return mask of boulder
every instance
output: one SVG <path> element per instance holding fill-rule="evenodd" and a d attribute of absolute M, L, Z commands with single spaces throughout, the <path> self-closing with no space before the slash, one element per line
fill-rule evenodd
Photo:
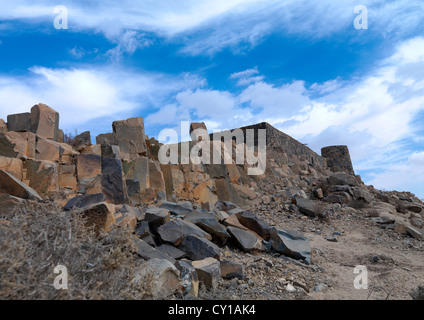
<path fill-rule="evenodd" d="M 221 261 L 220 263 L 221 273 L 221 277 L 225 279 L 230 279 L 237 278 L 240 280 L 244 280 L 245 275 L 243 265 L 241 262 L 227 261 Z"/>
<path fill-rule="evenodd" d="M 200 282 L 204 284 L 207 289 L 211 289 L 216 288 L 218 284 L 221 280 L 220 262 L 216 259 L 210 257 L 202 260 L 197 261 L 193 261 L 192 264 L 196 271 Z"/>
<path fill-rule="evenodd" d="M 75 137 L 72 142 L 72 146 L 79 152 L 81 152 L 86 148 L 90 146 L 91 146 L 91 138 L 90 131 L 85 131 Z"/>
<path fill-rule="evenodd" d="M 272 248 L 277 252 L 286 255 L 295 259 L 300 259 L 304 261 L 309 264 L 311 259 L 310 244 L 307 238 L 299 232 L 294 230 L 287 229 L 283 229 L 271 228 L 271 240 Z"/>
<path fill-rule="evenodd" d="M 164 208 L 168 210 L 173 214 L 178 215 L 184 215 L 185 213 L 194 211 L 193 204 L 187 201 L 186 201 L 175 203 L 176 202 L 163 201 L 159 206 L 160 208 Z"/>
<path fill-rule="evenodd" d="M 137 223 L 138 223 L 136 214 L 132 211 L 126 212 L 118 211 L 120 212 L 116 212 L 114 216 L 115 216 L 116 224 L 121 227 L 124 228 L 128 229 L 131 233 L 134 233 L 137 227 Z"/>
<path fill-rule="evenodd" d="M 185 252 L 188 258 L 192 260 L 201 260 L 210 257 L 219 259 L 220 254 L 222 250 L 220 248 L 210 241 L 202 237 L 192 234 L 184 236 L 178 248 Z"/>
<path fill-rule="evenodd" d="M 31 129 L 30 131 L 34 133 L 38 136 L 57 141 L 58 132 L 59 128 L 59 113 L 51 108 L 44 104 L 39 104 L 32 107 L 31 110 L 30 120 L 31 122 Z"/>
<path fill-rule="evenodd" d="M 352 199 L 352 198 L 349 193 L 345 192 L 335 192 L 324 198 L 324 201 L 331 203 L 348 204 Z"/>
<path fill-rule="evenodd" d="M 101 134 L 96 137 L 96 144 L 101 145 L 114 145 L 114 137 L 113 133 L 109 133 L 105 134 Z"/>
<path fill-rule="evenodd" d="M 9 195 L 24 199 L 35 200 L 42 200 L 39 194 L 32 188 L 23 183 L 11 174 L 3 170 L 0 170 L 0 193 L 8 194 Z"/>
<path fill-rule="evenodd" d="M 211 235 L 201 229 L 191 222 L 185 221 L 179 219 L 175 219 L 163 225 L 158 228 L 158 233 L 162 240 L 163 241 L 178 246 L 182 240 L 185 236 L 190 234 L 205 238 L 208 240 L 212 239 Z"/>
<path fill-rule="evenodd" d="M 198 276 L 196 270 L 191 264 L 190 262 L 182 260 L 175 262 L 176 269 L 177 268 L 180 272 L 181 285 L 184 289 L 184 294 L 190 294 L 196 297 L 198 296 L 199 282 Z"/>
<path fill-rule="evenodd" d="M 139 269 L 135 273 L 134 278 L 132 282 L 133 285 L 138 285 L 142 287 L 148 287 L 153 299 L 163 299 L 174 292 L 178 290 L 180 286 L 179 271 L 172 263 L 165 259 L 157 258 L 152 258 L 141 265 Z"/>
<path fill-rule="evenodd" d="M 256 215 L 249 211 L 244 211 L 242 212 L 237 214 L 237 217 L 240 223 L 249 229 L 253 231 L 263 238 L 264 240 L 268 241 L 270 237 L 270 232 L 271 228 L 268 224 L 257 217 Z"/>
<path fill-rule="evenodd" d="M 102 191 L 101 178 L 102 174 L 101 167 L 102 169 L 101 161 L 101 157 L 97 155 L 87 154 L 81 154 L 76 157 L 76 171 L 78 182 L 78 190 L 83 193 L 87 193 L 92 194 L 101 193 Z"/>
<path fill-rule="evenodd" d="M 7 116 L 7 127 L 8 131 L 12 131 L 19 132 L 19 131 L 23 132 L 27 131 L 31 131 L 31 114 L 27 112 L 28 113 L 12 114 Z"/>
<path fill-rule="evenodd" d="M 141 239 L 145 238 L 146 237 L 151 235 L 150 232 L 149 225 L 147 221 L 140 221 L 134 233 L 135 235 Z"/>
<path fill-rule="evenodd" d="M 76 191 L 77 189 L 76 167 L 77 166 L 69 164 L 65 164 L 63 165 L 59 165 L 58 170 L 58 182 L 59 188 L 69 188 Z"/>
<path fill-rule="evenodd" d="M 168 244 L 163 244 L 156 248 L 158 250 L 175 259 L 180 259 L 186 256 L 185 252 L 184 252 L 173 246 Z"/>
<path fill-rule="evenodd" d="M 295 198 L 294 199 L 295 203 L 301 213 L 313 217 L 314 217 L 321 212 L 318 211 L 320 211 L 315 201 L 308 199 L 306 199 L 297 197 Z"/>
<path fill-rule="evenodd" d="M 6 132 L 8 131 L 7 127 L 7 123 L 2 119 L 0 119 L 0 133 Z"/>
<path fill-rule="evenodd" d="M 23 178 L 23 165 L 22 160 L 15 158 L 11 158 L 0 156 L 0 170 L 3 170 L 11 174 L 17 178 L 17 179 L 22 180 Z"/>
<path fill-rule="evenodd" d="M 357 186 L 359 185 L 355 177 L 355 176 L 345 173 L 333 173 L 329 178 L 329 184 L 332 185 L 340 185 Z"/>
<path fill-rule="evenodd" d="M 23 167 L 26 172 L 26 179 L 30 187 L 37 191 L 37 193 L 43 197 L 47 197 L 50 192 L 59 190 L 58 168 L 58 164 L 52 161 L 42 160 L 37 160 L 27 159 L 24 163 Z"/>
<path fill-rule="evenodd" d="M 163 259 L 170 261 L 171 263 L 175 263 L 175 259 L 153 247 L 143 240 L 138 238 L 134 238 L 135 250 L 135 252 L 143 258 L 148 260 L 156 258 Z"/>
<path fill-rule="evenodd" d="M 408 225 L 406 227 L 406 233 L 412 237 L 419 240 L 424 240 L 424 233 L 422 229 L 420 231 L 418 228 Z"/>
<path fill-rule="evenodd" d="M 77 196 L 68 201 L 66 205 L 64 206 L 63 210 L 68 211 L 74 209 L 79 209 L 93 205 L 97 203 L 100 203 L 106 201 L 106 198 L 104 194 L 100 193 L 96 194 L 89 194 Z"/>
<path fill-rule="evenodd" d="M 153 207 L 151 207 L 147 209 L 145 218 L 146 220 L 152 228 L 156 229 L 170 221 L 170 213 L 168 210 L 161 208 Z"/>
<path fill-rule="evenodd" d="M 231 235 L 231 239 L 236 245 L 238 247 L 242 250 L 247 252 L 252 251 L 258 251 L 263 250 L 262 240 L 254 233 L 250 231 L 231 226 L 228 226 L 227 229 L 228 233 Z"/>
<path fill-rule="evenodd" d="M 86 219 L 86 225 L 89 227 L 93 227 L 94 231 L 98 234 L 102 231 L 108 232 L 116 221 L 114 216 L 115 210 L 114 206 L 110 204 L 105 202 L 97 203 L 82 208 L 77 211 L 76 210 L 76 214 L 80 215 Z"/>
<path fill-rule="evenodd" d="M 102 193 L 104 193 L 106 197 L 107 201 L 116 204 L 123 204 L 125 200 L 124 188 L 122 172 L 121 161 L 117 159 L 101 158 L 101 179 Z"/>
<path fill-rule="evenodd" d="M 208 233 L 212 236 L 213 241 L 221 245 L 225 244 L 225 243 L 230 236 L 223 225 L 220 224 L 214 217 L 214 216 L 208 213 L 205 213 L 194 211 L 186 214 L 184 218 L 185 220 L 193 223 Z"/>
<path fill-rule="evenodd" d="M 130 118 L 126 120 L 120 121 L 114 121 L 112 125 L 113 129 L 114 137 L 114 144 L 118 145 L 120 149 L 121 153 L 123 159 L 131 160 L 136 158 L 147 154 L 147 148 L 145 138 L 146 138 L 145 134 L 143 118 L 139 117 L 137 118 Z"/>
<path fill-rule="evenodd" d="M 29 142 L 18 132 L 5 132 L 0 134 L 0 155 L 5 157 L 14 158 L 29 157 Z M 32 157 L 35 158 L 35 145 L 34 147 Z"/>

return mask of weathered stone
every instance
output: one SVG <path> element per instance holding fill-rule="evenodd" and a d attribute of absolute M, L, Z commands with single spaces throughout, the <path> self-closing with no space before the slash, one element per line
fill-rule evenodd
<path fill-rule="evenodd" d="M 116 223 L 114 215 L 115 210 L 114 206 L 110 204 L 105 202 L 97 203 L 82 208 L 75 213 L 82 216 L 86 219 L 86 225 L 89 227 L 93 227 L 95 232 L 98 234 L 103 230 L 107 232 L 111 229 L 112 225 Z"/>
<path fill-rule="evenodd" d="M 160 259 L 164 259 L 172 263 L 172 264 L 175 263 L 175 259 L 164 253 L 153 247 L 147 243 L 143 240 L 138 238 L 134 238 L 135 250 L 138 255 L 147 260 L 156 258 Z"/>
<path fill-rule="evenodd" d="M 130 161 L 123 161 L 123 168 L 124 178 L 128 180 L 133 180 L 139 182 L 139 188 L 138 193 L 140 193 L 140 190 L 150 187 L 149 182 L 149 159 L 145 157 L 141 157 Z"/>
<path fill-rule="evenodd" d="M 43 161 L 29 159 L 24 162 L 23 167 L 26 171 L 26 179 L 29 183 L 28 185 L 32 188 L 37 191 L 38 194 L 44 197 L 48 196 L 49 192 L 59 190 L 58 169 L 57 163 L 50 161 L 43 160 Z"/>
<path fill-rule="evenodd" d="M 348 203 L 352 200 L 352 198 L 348 193 L 344 192 L 335 192 L 324 198 L 324 201 L 331 203 L 347 204 Z"/>
<path fill-rule="evenodd" d="M 294 230 L 272 228 L 271 233 L 271 240 L 272 248 L 276 251 L 282 254 L 286 255 L 295 259 L 301 259 L 309 264 L 311 257 L 310 248 L 310 244 L 307 238 L 299 232 Z"/>
<path fill-rule="evenodd" d="M 130 118 L 126 120 L 120 121 L 114 121 L 112 125 L 113 129 L 114 137 L 114 144 L 118 145 L 120 148 L 122 158 L 125 159 L 131 160 L 143 155 L 147 155 L 147 148 L 145 138 L 144 122 L 142 116 L 137 118 Z"/>
<path fill-rule="evenodd" d="M 17 132 L 6 132 L 4 133 L 0 133 L 0 156 L 14 158 L 29 157 L 29 145 L 27 140 L 23 138 L 21 134 Z M 34 153 L 35 155 L 35 148 Z"/>
<path fill-rule="evenodd" d="M 62 129 L 58 129 L 57 138 L 56 142 L 57 141 L 59 143 L 65 143 L 64 139 L 65 141 L 65 137 L 64 132 Z"/>
<path fill-rule="evenodd" d="M 363 189 L 355 189 L 353 192 L 353 194 L 354 198 L 358 200 L 362 200 L 366 202 L 364 203 L 369 203 L 373 200 L 374 196 L 370 193 L 367 191 Z"/>
<path fill-rule="evenodd" d="M 163 201 L 159 206 L 160 208 L 164 208 L 168 210 L 173 214 L 178 215 L 184 215 L 185 213 L 194 211 L 193 205 L 190 202 L 186 201 L 177 203 L 173 202 Z"/>
<path fill-rule="evenodd" d="M 207 240 L 211 240 L 212 238 L 209 234 L 201 229 L 191 222 L 185 221 L 178 219 L 170 221 L 163 225 L 158 228 L 158 233 L 163 241 L 170 243 L 177 246 L 179 245 L 184 236 L 191 234 L 198 235 L 199 237 L 203 237 L 207 239 Z"/>
<path fill-rule="evenodd" d="M 158 250 L 175 259 L 179 259 L 185 257 L 186 253 L 173 246 L 168 244 L 164 244 L 156 248 L 158 249 Z"/>
<path fill-rule="evenodd" d="M 418 204 L 410 204 L 412 205 L 407 205 L 406 208 L 407 210 L 417 213 L 421 213 L 423 208 L 423 206 Z"/>
<path fill-rule="evenodd" d="M 332 185 L 341 185 L 358 186 L 358 183 L 353 175 L 351 175 L 344 173 L 333 173 L 329 178 L 329 184 Z"/>
<path fill-rule="evenodd" d="M 27 113 L 14 114 L 10 115 L 7 116 L 7 127 L 8 131 L 16 131 L 14 132 L 23 131 L 31 131 L 31 114 L 27 112 Z"/>
<path fill-rule="evenodd" d="M 214 208 L 218 209 L 219 211 L 223 211 L 228 213 L 230 210 L 238 208 L 238 206 L 228 201 L 220 200 L 215 203 Z"/>
<path fill-rule="evenodd" d="M 236 245 L 242 250 L 244 251 L 248 251 L 263 250 L 263 246 L 261 241 L 253 232 L 235 227 L 231 226 L 227 226 L 227 230 L 231 236 L 231 240 L 233 240 Z"/>
<path fill-rule="evenodd" d="M 101 156 L 104 158 L 116 159 L 121 160 L 121 154 L 119 146 L 115 145 L 107 145 L 101 144 L 100 146 L 101 152 Z"/>
<path fill-rule="evenodd" d="M 268 241 L 270 237 L 270 232 L 271 228 L 268 224 L 257 217 L 256 215 L 249 211 L 244 211 L 242 212 L 237 214 L 237 217 L 240 223 L 249 229 L 253 231 L 263 238 L 264 240 Z"/>
<path fill-rule="evenodd" d="M 83 154 L 90 154 L 94 155 L 101 156 L 101 145 L 99 144 L 94 144 L 96 145 L 91 145 L 87 146 L 83 149 L 82 149 L 80 153 Z"/>
<path fill-rule="evenodd" d="M 170 214 L 169 210 L 161 208 L 153 207 L 151 207 L 147 209 L 145 218 L 149 223 L 149 224 L 152 228 L 156 229 L 170 221 Z"/>
<path fill-rule="evenodd" d="M 138 221 L 144 220 L 145 218 L 145 213 L 141 212 L 142 211 L 137 208 L 133 207 L 126 204 L 124 204 L 120 210 L 121 213 L 130 213 L 135 215 Z"/>
<path fill-rule="evenodd" d="M 0 119 L 0 133 L 6 132 L 8 131 L 7 127 L 7 123 L 2 119 Z"/>
<path fill-rule="evenodd" d="M 78 135 L 73 139 L 72 145 L 76 150 L 80 152 L 89 146 L 91 146 L 91 138 L 90 131 L 85 131 Z"/>
<path fill-rule="evenodd" d="M 66 205 L 62 208 L 66 211 L 68 211 L 74 209 L 82 209 L 80 208 L 88 207 L 92 205 L 106 201 L 106 198 L 104 194 L 100 193 L 96 194 L 89 194 L 77 196 L 68 201 Z"/>
<path fill-rule="evenodd" d="M 346 146 L 328 146 L 330 147 L 325 147 L 321 149 L 322 158 L 324 156 L 327 160 L 327 164 L 330 170 L 334 172 L 344 172 L 349 174 L 354 175 L 354 172 L 348 147 Z"/>
<path fill-rule="evenodd" d="M 28 186 L 23 183 L 11 174 L 3 170 L 0 170 L 0 193 L 3 193 L 17 197 L 25 199 L 36 200 L 43 200 L 40 196 L 35 190 Z"/>
<path fill-rule="evenodd" d="M 302 213 L 309 216 L 314 217 L 318 214 L 319 214 L 319 209 L 315 201 L 308 199 L 301 198 L 295 197 L 297 198 L 294 198 L 296 206 L 297 206 L 301 213 Z"/>
<path fill-rule="evenodd" d="M 241 262 L 227 261 L 221 261 L 220 263 L 221 273 L 221 277 L 225 279 L 230 279 L 237 278 L 240 280 L 244 280 L 245 275 L 244 272 L 243 264 Z"/>
<path fill-rule="evenodd" d="M 211 289 L 216 288 L 218 284 L 221 280 L 221 276 L 220 263 L 219 261 L 213 258 L 209 257 L 204 259 L 199 259 L 199 261 L 193 261 L 192 264 L 196 271 L 198 275 L 199 281 L 203 283 L 207 289 Z"/>
<path fill-rule="evenodd" d="M 176 268 L 180 271 L 181 286 L 184 288 L 184 293 L 186 294 L 190 294 L 196 297 L 198 296 L 199 282 L 198 276 L 196 271 L 194 267 L 187 261 L 180 260 L 175 263 Z"/>
<path fill-rule="evenodd" d="M 123 204 L 125 200 L 123 180 L 122 173 L 121 161 L 117 159 L 103 158 L 101 160 L 101 168 L 102 172 L 101 179 L 102 191 L 105 195 L 108 201 L 115 204 Z"/>
<path fill-rule="evenodd" d="M 185 252 L 191 260 L 201 260 L 206 258 L 211 257 L 219 259 L 220 253 L 221 252 L 220 248 L 210 241 L 202 237 L 192 234 L 183 237 L 180 244 L 178 248 Z"/>
<path fill-rule="evenodd" d="M 179 289 L 180 285 L 179 278 L 179 271 L 172 263 L 165 259 L 153 258 L 143 263 L 135 273 L 134 279 L 132 281 L 133 285 L 138 285 L 142 287 L 149 286 L 149 292 L 152 296 L 153 299 L 163 299 Z"/>
<path fill-rule="evenodd" d="M 323 190 L 320 188 L 318 188 L 314 190 L 314 194 L 318 199 L 322 199 L 324 197 Z"/>
<path fill-rule="evenodd" d="M 52 140 L 57 141 L 57 137 L 59 128 L 59 113 L 51 108 L 44 104 L 39 104 L 31 107 L 31 117 L 30 115 L 31 123 L 31 132 L 32 132 L 41 137 Z"/>
<path fill-rule="evenodd" d="M 423 219 L 419 218 L 412 218 L 411 220 L 410 218 L 411 225 L 415 227 L 420 229 L 424 227 L 424 223 Z"/>
<path fill-rule="evenodd" d="M 109 133 L 105 134 L 101 134 L 96 137 L 96 144 L 103 145 L 114 145 L 114 137 L 113 133 Z"/>
<path fill-rule="evenodd" d="M 119 212 L 115 213 L 115 219 L 118 226 L 128 229 L 131 233 L 134 233 L 137 227 L 137 217 L 135 212 L 133 211 L 126 211 L 124 213 L 121 209 Z"/>
<path fill-rule="evenodd" d="M 61 151 L 60 146 L 56 143 L 55 142 L 41 137 L 37 137 L 36 148 L 36 152 L 35 156 L 36 160 L 44 160 L 58 162 L 60 161 Z"/>
<path fill-rule="evenodd" d="M 353 195 L 353 193 L 351 187 L 347 185 L 331 185 L 328 190 L 330 192 L 344 192 L 350 194 L 352 197 Z"/>
<path fill-rule="evenodd" d="M 424 237 L 423 230 L 418 230 L 417 228 L 410 226 L 407 225 L 406 228 L 406 233 L 413 237 L 414 238 L 420 240 L 424 240 Z"/>
<path fill-rule="evenodd" d="M 0 156 L 0 170 L 3 170 L 11 174 L 17 178 L 17 179 L 22 180 L 23 176 L 23 165 L 22 160 L 14 158 L 12 158 L 4 157 Z"/>
<path fill-rule="evenodd" d="M 208 233 L 212 235 L 213 241 L 221 245 L 225 244 L 225 243 L 230 236 L 226 230 L 225 227 L 220 224 L 211 214 L 194 211 L 185 215 L 184 219 L 193 223 Z"/>
<path fill-rule="evenodd" d="M 149 226 L 147 221 L 140 221 L 134 233 L 136 236 L 142 239 L 150 235 L 150 231 Z"/>
<path fill-rule="evenodd" d="M 58 176 L 58 184 L 60 188 L 69 188 L 73 190 L 77 190 L 76 168 L 76 166 L 74 165 L 59 165 Z"/>

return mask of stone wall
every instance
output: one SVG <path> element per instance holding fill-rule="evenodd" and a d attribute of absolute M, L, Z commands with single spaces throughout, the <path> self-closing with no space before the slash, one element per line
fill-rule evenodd
<path fill-rule="evenodd" d="M 343 145 L 337 146 L 330 146 L 322 148 L 321 151 L 322 157 L 325 157 L 327 160 L 328 168 L 333 172 L 344 172 L 353 175 L 355 174 L 354 171 L 348 147 Z"/>

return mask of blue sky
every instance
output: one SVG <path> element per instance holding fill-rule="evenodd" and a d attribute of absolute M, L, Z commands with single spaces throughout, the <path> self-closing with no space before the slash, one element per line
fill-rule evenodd
<path fill-rule="evenodd" d="M 345 144 L 349 146 L 355 169 L 366 183 L 385 190 L 411 191 L 424 199 L 424 2 L 420 0 L 309 1 L 301 0 L 185 0 L 61 1 L 0 0 L 0 118 L 6 118 L 8 114 L 28 111 L 36 103 L 43 102 L 60 112 L 62 129 L 69 132 L 90 130 L 93 136 L 111 131 L 111 121 L 138 116 L 144 117 L 147 135 L 156 137 L 162 128 L 177 128 L 181 121 L 205 121 L 210 129 L 226 129 L 266 121 L 319 152 L 326 145 Z M 368 29 L 360 30 L 354 28 L 355 6 L 366 6 L 368 14 Z M 67 8 L 68 29 L 55 29 L 54 21 L 60 13 L 53 9 L 60 4 Z"/>

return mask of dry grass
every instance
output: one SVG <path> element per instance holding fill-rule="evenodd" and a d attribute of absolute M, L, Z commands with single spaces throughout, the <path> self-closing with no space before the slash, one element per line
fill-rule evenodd
<path fill-rule="evenodd" d="M 93 231 L 86 228 L 82 218 L 72 214 L 62 212 L 52 205 L 36 204 L 22 208 L 0 220 L 0 299 L 144 299 L 149 298 L 149 289 L 144 286 L 135 286 L 130 282 L 141 261 L 133 252 L 131 234 L 127 231 L 116 227 L 108 233 L 96 237 Z M 54 268 L 58 265 L 66 266 L 68 273 L 68 290 L 58 290 L 54 288 L 54 279 L 59 275 L 54 273 Z"/>

